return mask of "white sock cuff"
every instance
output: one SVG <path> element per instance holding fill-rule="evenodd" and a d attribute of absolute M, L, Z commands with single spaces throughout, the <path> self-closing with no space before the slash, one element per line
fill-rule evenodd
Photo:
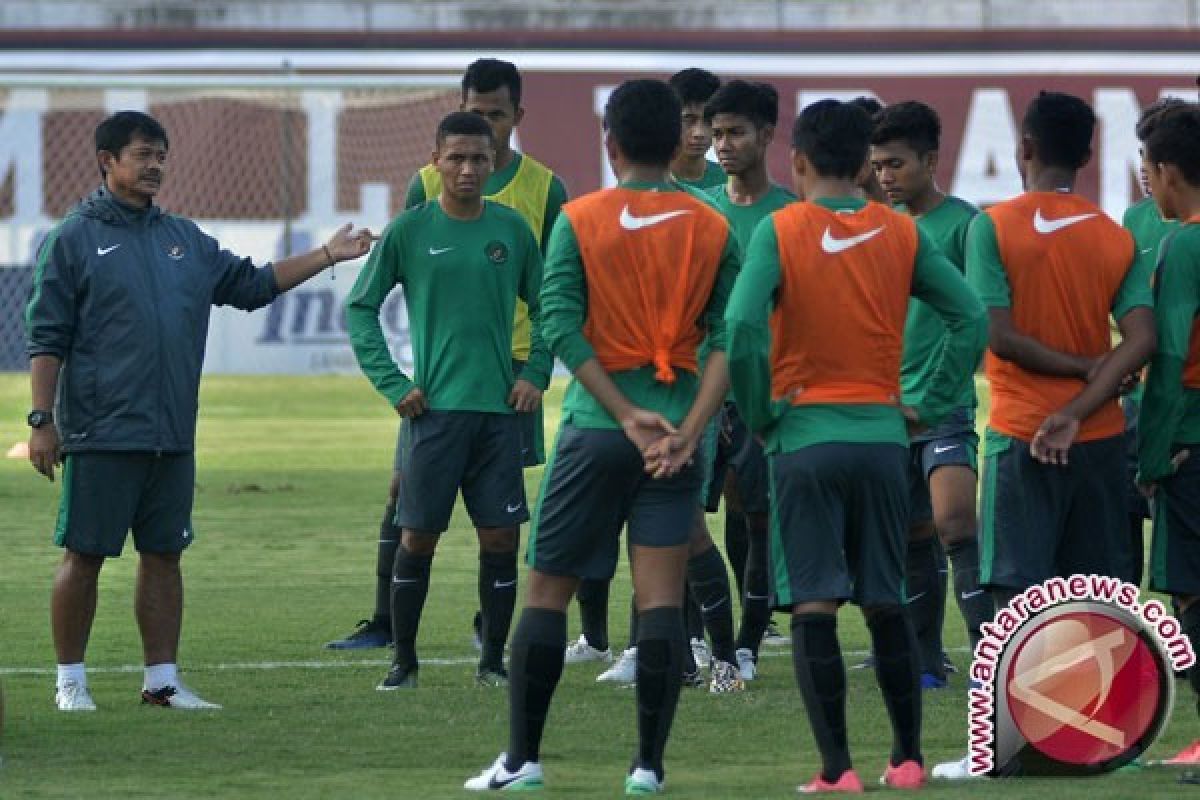
<path fill-rule="evenodd" d="M 178 684 L 177 664 L 173 663 L 162 663 L 164 664 L 149 665 L 145 666 L 144 688 L 154 690 L 169 686 L 174 686 Z"/>
<path fill-rule="evenodd" d="M 86 686 L 86 677 L 85 664 L 81 662 L 69 664 L 57 664 L 57 673 L 56 688 L 62 688 L 66 683 L 71 682 Z"/>

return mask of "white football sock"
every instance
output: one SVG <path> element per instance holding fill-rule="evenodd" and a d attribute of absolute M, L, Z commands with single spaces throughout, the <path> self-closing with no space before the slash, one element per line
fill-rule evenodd
<path fill-rule="evenodd" d="M 144 689 L 155 690 L 168 686 L 178 686 L 177 664 L 173 663 L 162 663 L 164 664 L 149 665 L 145 666 Z"/>

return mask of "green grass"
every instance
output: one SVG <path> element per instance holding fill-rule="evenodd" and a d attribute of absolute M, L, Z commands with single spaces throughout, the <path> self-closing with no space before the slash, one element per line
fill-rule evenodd
<path fill-rule="evenodd" d="M 59 489 L 37 476 L 25 461 L 0 460 L 0 662 L 7 705 L 0 798 L 154 797 L 287 798 L 462 797 L 461 783 L 504 748 L 507 728 L 505 693 L 472 686 L 473 664 L 424 667 L 419 691 L 381 695 L 372 689 L 385 670 L 382 651 L 343 656 L 320 648 L 322 642 L 348 632 L 371 609 L 376 535 L 389 475 L 397 419 L 359 378 L 213 378 L 205 379 L 199 435 L 195 545 L 185 559 L 187 608 L 181 661 L 188 681 L 205 696 L 226 705 L 222 713 L 182 714 L 139 706 L 140 672 L 95 672 L 90 680 L 100 713 L 66 716 L 53 710 L 48 595 L 59 552 L 49 543 Z M 670 797 L 786 798 L 816 770 L 818 762 L 785 649 L 775 649 L 764 659 L 762 680 L 740 697 L 684 692 L 668 753 Z M 617 796 L 634 747 L 633 694 L 593 683 L 596 668 L 568 668 L 548 725 L 543 757 L 551 797 Z M 475 603 L 476 546 L 460 511 L 440 550 L 419 643 L 424 658 L 471 660 L 468 625 Z M 110 561 L 102 575 L 100 607 L 88 655 L 89 667 L 109 669 L 141 663 L 130 595 L 135 557 Z M 971 797 L 1158 797 L 1180 792 L 1170 769 L 1084 781 L 1030 781 L 972 786 Z M 873 678 L 863 670 L 850 673 L 850 727 L 854 757 L 864 780 L 875 781 L 888 752 L 887 722 Z M 929 763 L 961 755 L 966 712 L 962 678 L 950 690 L 926 694 L 924 748 Z M 0 442 L 5 448 L 28 435 L 22 421 L 29 401 L 26 375 L 0 375 Z M 1190 693 L 1181 686 L 1173 724 L 1151 755 L 1159 758 L 1178 749 L 1198 733 Z M 623 642 L 628 598 L 628 573 L 622 566 L 614 589 L 610 614 L 614 641 Z M 840 633 L 846 650 L 864 650 L 866 633 L 856 613 L 841 616 Z M 245 669 L 248 662 L 322 662 L 328 668 Z M 957 609 L 948 609 L 947 646 L 964 646 Z M 962 787 L 934 786 L 927 794 L 949 798 L 965 794 Z M 541 474 L 536 469 L 526 475 L 531 498 Z M 561 387 L 549 399 L 556 410 Z M 952 653 L 961 667 L 967 655 Z"/>

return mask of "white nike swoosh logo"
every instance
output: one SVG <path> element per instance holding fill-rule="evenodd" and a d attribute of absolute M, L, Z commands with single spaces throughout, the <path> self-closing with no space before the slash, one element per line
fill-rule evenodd
<path fill-rule="evenodd" d="M 927 592 L 922 592 L 918 594 L 911 597 L 907 599 L 906 603 L 910 604 L 918 600 L 927 594 Z"/>
<path fill-rule="evenodd" d="M 709 613 L 718 608 L 723 604 L 724 604 L 727 598 L 721 598 L 720 600 L 710 606 L 705 606 L 701 603 L 701 613 Z"/>
<path fill-rule="evenodd" d="M 515 587 L 517 581 L 516 579 L 506 582 L 494 581 L 494 588 L 499 589 Z"/>
<path fill-rule="evenodd" d="M 520 503 L 513 506 L 506 505 L 506 513 L 514 513 L 518 511 L 522 508 L 522 504 Z"/>
<path fill-rule="evenodd" d="M 1140 250 L 1140 253 L 1144 255 L 1145 254 L 1149 254 L 1155 249 L 1151 247 L 1152 248 L 1147 248 Z"/>
<path fill-rule="evenodd" d="M 984 593 L 984 589 L 980 589 L 967 593 L 961 593 L 959 597 L 963 600 L 968 600 L 976 596 L 980 595 Z"/>
<path fill-rule="evenodd" d="M 943 447 L 934 446 L 934 454 L 939 454 L 953 450 L 961 446 L 959 445 L 951 445 Z"/>
<path fill-rule="evenodd" d="M 843 239 L 839 239 L 833 236 L 827 226 L 822 238 L 821 247 L 827 254 L 837 254 L 869 240 L 883 231 L 885 226 L 881 226 L 875 229 L 859 235 Z"/>
<path fill-rule="evenodd" d="M 103 248 L 97 247 L 97 255 L 102 256 L 106 255 L 110 253 L 121 246 L 121 244 L 117 244 L 107 248 Z"/>
<path fill-rule="evenodd" d="M 439 255 L 454 249 L 452 245 L 451 247 L 439 248 L 436 249 L 431 247 L 428 251 L 430 256 L 434 256 Z"/>
<path fill-rule="evenodd" d="M 403 579 L 393 578 L 392 583 L 395 585 L 406 585 L 418 583 L 417 579 Z"/>
<path fill-rule="evenodd" d="M 1040 208 L 1035 211 L 1033 222 L 1034 230 L 1041 234 L 1049 234 L 1088 219 L 1098 216 L 1095 212 L 1048 220 L 1043 217 Z"/>
<path fill-rule="evenodd" d="M 642 217 L 634 216 L 626 204 L 620 215 L 619 222 L 622 228 L 632 231 L 653 226 L 679 216 L 690 214 L 694 212 L 687 210 L 678 210 Z"/>

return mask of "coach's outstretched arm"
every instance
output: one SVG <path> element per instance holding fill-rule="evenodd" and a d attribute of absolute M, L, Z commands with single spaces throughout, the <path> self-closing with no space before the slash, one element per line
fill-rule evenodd
<path fill-rule="evenodd" d="M 356 259 L 370 252 L 373 236 L 371 231 L 365 228 L 354 231 L 351 223 L 346 223 L 334 233 L 324 245 L 307 253 L 285 259 L 274 264 L 275 281 L 280 292 L 285 292 L 310 279 L 325 269 L 343 261 Z"/>

